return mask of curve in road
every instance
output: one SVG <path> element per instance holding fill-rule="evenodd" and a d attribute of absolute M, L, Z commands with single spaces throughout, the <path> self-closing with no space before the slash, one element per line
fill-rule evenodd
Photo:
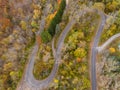
<path fill-rule="evenodd" d="M 26 86 L 27 84 L 29 88 L 30 86 L 29 90 L 44 90 L 42 89 L 48 87 L 49 83 L 53 80 L 58 70 L 59 66 L 59 61 L 61 57 L 61 52 L 64 41 L 65 38 L 67 34 L 72 27 L 72 25 L 74 25 L 76 21 L 75 19 L 72 19 L 67 25 L 66 27 L 61 34 L 58 41 L 57 46 L 55 57 L 55 63 L 51 72 L 49 76 L 45 79 L 40 81 L 35 79 L 33 75 L 33 70 L 35 57 L 37 53 L 38 49 L 39 48 L 37 44 L 35 44 L 34 48 L 30 57 L 29 62 L 27 66 L 26 71 L 24 77 L 24 81 Z M 98 44 L 99 38 L 103 29 L 103 25 L 105 24 L 105 17 L 103 13 L 101 12 L 99 13 L 102 18 L 102 21 L 96 36 L 94 42 L 92 49 L 92 55 L 91 59 L 92 65 L 92 71 L 91 69 L 92 75 L 92 87 L 93 89 L 91 90 L 96 90 L 96 79 L 95 64 L 95 59 L 96 55 L 95 46 L 96 48 Z M 19 90 L 24 90 L 24 86 L 23 88 L 22 86 L 17 89 Z M 83 13 L 85 10 L 82 10 L 79 14 L 81 15 L 79 16 L 83 15 Z M 88 9 L 86 10 L 87 12 L 88 10 Z M 24 85 L 23 83 L 22 85 Z"/>
<path fill-rule="evenodd" d="M 91 78 L 92 90 L 97 90 L 97 86 L 96 73 L 96 54 L 97 56 L 96 48 L 98 45 L 102 31 L 103 31 L 106 20 L 106 18 L 103 12 L 102 11 L 98 11 L 98 13 L 100 16 L 102 20 L 101 21 L 100 25 L 96 34 L 94 40 L 92 47 L 91 54 Z"/>

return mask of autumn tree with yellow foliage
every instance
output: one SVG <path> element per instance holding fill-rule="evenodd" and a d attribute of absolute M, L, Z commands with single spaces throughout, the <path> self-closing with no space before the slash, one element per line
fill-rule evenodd
<path fill-rule="evenodd" d="M 115 48 L 111 47 L 112 48 L 109 48 L 110 53 L 115 53 L 116 52 Z"/>

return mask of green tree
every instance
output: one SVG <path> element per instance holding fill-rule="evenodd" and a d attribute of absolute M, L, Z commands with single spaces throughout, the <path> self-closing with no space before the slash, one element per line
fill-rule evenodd
<path fill-rule="evenodd" d="M 113 1 L 108 3 L 107 2 L 106 8 L 109 12 L 114 11 L 118 8 L 119 4 L 116 0 Z"/>
<path fill-rule="evenodd" d="M 25 30 L 27 29 L 27 23 L 25 21 L 21 21 L 20 24 L 22 29 Z"/>
<path fill-rule="evenodd" d="M 62 17 L 66 4 L 65 0 L 62 0 L 59 8 L 55 16 L 52 20 L 48 28 L 48 32 L 52 35 L 50 36 L 54 36 L 57 23 L 58 25 L 60 21 L 61 21 Z"/>
<path fill-rule="evenodd" d="M 47 32 L 46 30 L 42 32 L 41 35 L 42 41 L 45 43 L 49 42 L 51 40 L 51 36 L 48 32 L 48 30 Z"/>
<path fill-rule="evenodd" d="M 32 27 L 38 29 L 39 27 L 39 25 L 34 21 L 32 21 L 31 24 Z"/>
<path fill-rule="evenodd" d="M 86 53 L 85 49 L 81 48 L 77 48 L 74 53 L 74 56 L 77 57 L 82 58 L 86 56 L 87 52 Z"/>

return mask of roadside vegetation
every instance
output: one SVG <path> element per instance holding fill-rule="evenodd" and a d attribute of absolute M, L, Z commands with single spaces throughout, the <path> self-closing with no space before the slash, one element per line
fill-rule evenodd
<path fill-rule="evenodd" d="M 63 13 L 65 8 L 65 0 L 60 0 L 58 3 L 59 7 L 58 5 L 57 9 L 58 7 L 57 11 L 54 12 L 48 15 L 46 19 L 46 20 L 50 20 L 45 22 L 47 22 L 46 25 L 48 26 L 46 26 L 44 31 L 42 32 L 40 36 L 41 38 L 41 43 L 39 44 L 40 46 L 37 57 L 36 59 L 34 68 L 33 73 L 36 79 L 40 80 L 44 79 L 50 75 L 48 74 L 50 74 L 53 67 L 53 65 L 55 61 L 53 57 L 51 46 L 50 43 L 51 45 L 51 41 L 53 37 L 54 36 L 56 31 L 55 32 L 56 26 L 56 25 L 60 23 L 62 18 Z M 53 8 L 54 11 L 54 9 L 56 10 L 56 8 Z"/>
<path fill-rule="evenodd" d="M 64 41 L 64 45 L 62 51 L 62 57 L 60 61 L 60 66 L 57 75 L 53 81 L 50 85 L 50 90 L 89 90 L 91 86 L 90 84 L 89 65 L 90 59 L 89 61 L 90 56 L 91 44 L 97 29 L 99 25 L 100 19 L 99 15 L 93 12 L 84 14 L 83 16 L 79 18 L 78 11 L 82 11 L 80 10 L 87 7 L 93 7 L 103 11 L 107 14 L 107 19 L 105 27 L 103 32 L 101 36 L 100 44 L 102 44 L 108 39 L 115 34 L 120 33 L 120 0 L 71 0 L 67 8 L 66 7 L 66 0 L 33 0 L 30 2 L 32 0 L 0 0 L 0 90 L 15 90 L 23 75 L 25 69 L 25 65 L 26 65 L 29 59 L 28 59 L 31 54 L 32 48 L 36 41 L 39 46 L 39 50 L 38 50 L 33 71 L 33 74 L 37 80 L 42 80 L 49 76 L 53 67 L 55 61 L 53 55 L 51 44 L 52 38 L 55 38 L 55 49 L 60 35 L 73 16 L 77 19 L 75 24 L 67 35 Z M 110 45 L 99 55 L 96 66 L 97 68 L 97 73 L 98 87 L 101 90 L 115 90 L 113 89 L 119 90 L 120 86 L 120 40 L 118 39 Z M 41 29 L 40 27 L 41 19 L 45 17 L 45 22 L 44 31 L 40 35 L 36 36 L 37 31 Z"/>
<path fill-rule="evenodd" d="M 24 72 L 26 63 L 27 63 L 28 57 L 31 51 L 32 47 L 35 43 L 35 31 L 37 31 L 38 27 L 38 20 L 35 20 L 41 17 L 39 16 L 41 15 L 39 6 L 34 3 L 35 2 L 31 3 L 28 2 L 26 3 L 29 4 L 29 6 L 23 4 L 27 1 L 22 2 L 18 1 L 17 3 L 13 1 L 9 1 L 5 0 L 4 1 L 0 1 L 0 90 L 16 90 L 16 88 L 22 77 Z M 15 6 L 19 4 L 19 8 Z M 33 11 L 33 13 L 30 13 L 30 11 Z"/>
<path fill-rule="evenodd" d="M 49 90 L 82 90 L 89 90 L 90 88 L 89 70 L 89 60 L 90 42 L 91 42 L 94 35 L 95 29 L 95 28 L 99 27 L 94 23 L 99 22 L 99 17 L 96 13 L 96 17 L 92 16 L 93 13 L 89 13 L 82 17 L 81 17 L 79 22 L 75 24 L 68 34 L 65 40 L 65 42 L 62 53 L 62 60 L 60 61 L 61 63 L 56 77 L 51 85 Z M 86 19 L 83 17 L 87 17 Z M 84 21 L 81 20 L 86 20 Z M 86 21 L 87 21 L 87 23 L 85 22 Z"/>
<path fill-rule="evenodd" d="M 120 81 L 119 79 L 120 69 L 119 65 L 120 67 L 120 50 L 119 46 L 120 42 L 119 37 L 118 39 L 114 41 L 108 46 L 107 47 L 106 49 L 99 54 L 98 53 L 98 58 L 96 66 L 97 68 L 97 75 L 98 87 L 100 90 L 104 90 L 108 89 L 109 90 L 119 90 L 120 86 L 119 81 Z M 120 5 L 120 1 L 118 0 L 109 0 L 105 2 L 104 1 L 105 6 L 105 10 L 103 11 L 108 14 L 105 27 L 104 26 L 104 30 L 101 36 L 101 39 L 99 45 L 101 45 L 109 39 L 109 38 L 118 33 L 120 33 L 120 9 L 119 11 Z"/>
<path fill-rule="evenodd" d="M 62 18 L 62 16 L 64 12 L 64 10 L 66 6 L 66 1 L 65 0 L 61 0 L 61 2 L 57 12 L 56 15 L 55 15 L 50 23 L 50 24 L 47 30 L 53 38 L 54 34 L 55 36 L 55 33 L 56 25 L 60 23 Z"/>
<path fill-rule="evenodd" d="M 46 43 L 50 41 L 55 34 L 56 30 L 55 32 L 56 26 L 56 25 L 60 23 L 62 18 L 63 13 L 66 6 L 66 4 L 65 0 L 61 0 L 61 2 L 57 11 L 54 13 L 56 15 L 53 15 L 50 17 L 54 16 L 53 17 L 49 24 L 48 28 L 41 33 L 41 37 L 44 43 L 45 42 Z"/>
<path fill-rule="evenodd" d="M 107 40 L 112 36 L 118 33 L 120 33 L 120 10 L 118 11 L 117 12 L 116 16 L 114 19 L 111 15 L 111 18 L 108 18 L 107 23 L 107 24 L 104 31 L 103 32 L 102 36 L 101 37 L 101 42 L 99 43 L 103 43 Z"/>
<path fill-rule="evenodd" d="M 120 64 L 119 66 L 120 62 L 120 40 L 119 38 L 117 39 L 108 46 L 105 50 L 105 52 L 101 53 L 100 56 L 98 63 L 100 64 L 96 67 L 100 68 L 98 70 L 98 72 L 97 76 L 99 77 L 98 80 L 98 87 L 103 90 L 110 89 L 112 90 L 113 89 L 119 90 L 120 86 L 118 83 L 120 83 L 119 77 L 120 73 Z M 104 84 L 101 84 L 101 82 L 102 80 Z M 105 79 L 107 80 L 103 81 L 104 77 Z"/>
<path fill-rule="evenodd" d="M 41 44 L 36 57 L 35 60 L 36 58 L 35 63 L 33 73 L 36 79 L 38 80 L 42 80 L 49 76 L 49 74 L 50 74 L 53 67 L 53 65 L 55 61 L 53 57 L 51 46 L 50 44 L 44 45 L 46 44 Z"/>

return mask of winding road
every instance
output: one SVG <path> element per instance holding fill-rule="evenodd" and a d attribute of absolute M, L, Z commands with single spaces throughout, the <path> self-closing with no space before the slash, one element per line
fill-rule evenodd
<path fill-rule="evenodd" d="M 103 12 L 99 11 L 98 12 L 98 13 L 101 17 L 101 22 L 95 37 L 94 36 L 94 41 L 92 46 L 91 55 L 90 60 L 91 58 L 91 78 L 92 90 L 97 90 L 97 86 L 96 73 L 96 58 L 97 52 L 96 48 L 98 45 L 102 31 L 103 31 L 106 20 L 106 18 Z"/>
<path fill-rule="evenodd" d="M 59 52 L 57 49 L 57 52 L 54 57 L 55 57 L 55 63 L 51 72 L 49 76 L 45 79 L 40 81 L 35 79 L 33 75 L 34 62 L 36 54 L 37 54 L 38 48 L 39 48 L 37 44 L 35 44 L 34 48 L 31 55 L 30 54 L 30 58 L 29 61 L 31 62 L 29 62 L 27 67 L 26 70 L 24 78 L 24 84 L 20 85 L 18 89 L 19 90 L 24 90 L 25 87 L 30 88 L 27 90 L 43 90 L 43 89 L 48 87 L 50 82 L 53 80 L 58 70 L 59 66 L 60 55 L 59 54 L 61 53 L 61 49 Z M 64 30 L 64 31 L 68 31 L 68 28 L 70 31 L 70 29 L 75 22 L 73 19 L 72 22 L 71 20 L 69 24 L 68 22 L 68 24 Z M 59 48 L 60 49 L 61 48 L 64 41 L 63 39 L 63 43 L 60 38 L 58 41 L 60 45 Z M 62 32 L 66 35 L 67 32 Z M 64 34 L 63 36 L 65 37 Z"/>
<path fill-rule="evenodd" d="M 33 71 L 35 58 L 39 47 L 36 41 L 34 48 L 33 46 L 33 50 L 29 58 L 29 62 L 28 63 L 22 80 L 20 84 L 17 89 L 18 90 L 42 90 L 48 87 L 50 83 L 54 78 L 58 70 L 61 58 L 61 53 L 64 42 L 64 40 L 67 34 L 75 23 L 76 23 L 76 19 L 75 18 L 71 19 L 63 31 L 60 35 L 59 39 L 58 39 L 56 51 L 54 48 L 53 43 L 54 45 L 54 39 L 52 43 L 52 48 L 55 61 L 53 68 L 49 76 L 45 79 L 40 81 L 35 79 L 33 75 Z M 102 11 L 98 11 L 98 15 L 99 14 L 101 18 L 101 22 L 99 26 L 98 30 L 94 39 L 94 41 L 92 46 L 91 55 L 90 60 L 91 58 L 91 76 L 92 90 L 97 90 L 96 72 L 96 61 L 97 49 L 101 34 L 103 30 L 106 20 L 106 18 L 103 12 Z M 79 12 L 79 17 L 83 15 L 85 11 L 86 12 L 90 12 L 94 10 L 91 10 L 87 8 L 88 9 L 81 10 L 80 14 Z M 43 17 L 41 24 L 41 25 L 40 29 L 44 29 L 45 22 L 44 20 L 45 18 Z M 42 32 L 40 31 L 36 34 L 38 35 Z"/>
<path fill-rule="evenodd" d="M 76 23 L 76 19 L 74 17 L 67 25 L 61 34 L 58 41 L 56 52 L 55 56 L 54 54 L 55 59 L 55 63 L 51 72 L 49 76 L 45 79 L 40 81 L 35 79 L 33 75 L 34 62 L 35 58 L 36 55 L 39 47 L 38 47 L 37 43 L 36 43 L 30 56 L 29 63 L 27 64 L 26 71 L 24 75 L 23 79 L 20 84 L 17 90 L 43 90 L 43 89 L 48 87 L 50 83 L 54 78 L 57 72 L 59 67 L 59 63 L 61 59 L 61 54 L 60 56 L 62 48 L 62 47 L 64 43 L 64 40 L 67 34 L 75 23 Z M 91 12 L 91 10 L 89 10 L 88 8 L 83 10 L 78 14 L 81 16 L 85 13 L 84 12 L 90 11 Z"/>

